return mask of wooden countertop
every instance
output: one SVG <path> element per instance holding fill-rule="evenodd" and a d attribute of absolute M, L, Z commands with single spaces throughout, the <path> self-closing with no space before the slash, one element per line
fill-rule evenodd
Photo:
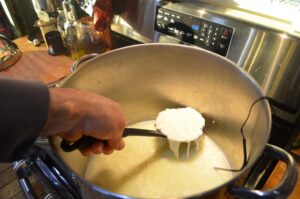
<path fill-rule="evenodd" d="M 47 84 L 51 83 L 66 76 L 66 75 L 70 74 L 70 68 L 74 61 L 69 57 L 64 55 L 54 56 L 49 55 L 47 49 L 46 45 L 44 43 L 37 47 L 27 41 L 27 36 L 15 39 L 14 41 L 18 46 L 22 53 L 21 59 L 16 63 L 10 67 L 0 72 L 0 77 L 7 77 L 16 79 L 37 80 L 41 81 Z"/>
<path fill-rule="evenodd" d="M 17 79 L 38 80 L 43 82 L 49 84 L 57 80 L 62 78 L 71 73 L 70 68 L 74 61 L 69 57 L 64 55 L 54 56 L 49 55 L 46 48 L 45 44 L 40 45 L 42 46 L 36 47 L 27 41 L 27 37 L 17 38 L 14 42 L 19 46 L 22 53 L 22 57 L 19 61 L 9 68 L 0 72 L 0 77 L 7 77 Z M 278 184 L 283 174 L 285 169 L 285 165 L 283 163 L 279 163 L 269 179 L 265 185 L 265 189 L 271 188 Z M 300 179 L 299 175 L 297 184 L 295 189 L 289 198 L 290 199 L 296 199 L 300 198 Z M 3 188 L 0 187 L 0 193 L 3 192 Z M 300 163 L 298 167 L 299 174 L 300 174 Z M 300 149 L 296 152 L 300 155 Z"/>

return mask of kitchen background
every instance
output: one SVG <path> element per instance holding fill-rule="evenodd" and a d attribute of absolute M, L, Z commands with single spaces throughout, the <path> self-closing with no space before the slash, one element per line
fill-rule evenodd
<path fill-rule="evenodd" d="M 227 7 L 239 8 L 239 10 L 246 10 L 250 12 L 268 16 L 273 17 L 280 21 L 283 21 L 292 26 L 290 28 L 298 32 L 300 31 L 300 0 L 254 0 L 250 1 L 244 0 L 191 0 L 193 1 L 206 2 L 212 4 L 220 5 L 224 5 Z M 0 0 L 1 4 L 1 16 L 1 25 L 4 26 L 12 32 L 11 38 L 15 38 L 27 34 L 33 31 L 34 27 L 33 26 L 35 22 L 38 18 L 34 10 L 32 1 L 37 1 L 35 0 Z M 51 0 L 53 4 L 60 5 L 63 0 Z M 71 2 L 75 4 L 77 1 L 71 0 Z M 242 13 L 232 13 L 232 15 L 238 14 Z"/>
<path fill-rule="evenodd" d="M 138 43 L 159 42 L 182 43 L 196 45 L 212 51 L 224 56 L 238 64 L 253 76 L 272 100 L 273 126 L 273 135 L 270 142 L 290 151 L 294 148 L 299 148 L 297 137 L 300 131 L 299 123 L 300 95 L 300 62 L 299 58 L 300 50 L 299 40 L 300 36 L 300 0 L 199 0 L 167 1 L 175 4 L 163 6 L 159 10 L 156 6 L 158 1 L 140 0 L 131 0 L 138 3 L 131 11 L 116 17 L 112 26 L 112 34 L 122 41 L 122 45 L 129 45 Z M 0 13 L 0 32 L 12 40 L 27 35 L 34 35 L 40 29 L 34 26 L 39 17 L 36 13 L 32 2 L 37 0 L 0 0 L 1 4 Z M 224 50 L 208 47 L 210 40 L 206 38 L 205 43 L 177 35 L 176 30 L 164 23 L 165 18 L 168 22 L 168 12 L 179 14 L 182 18 L 193 16 L 197 20 L 204 19 L 229 30 L 221 36 L 228 39 Z M 253 173 L 254 182 L 249 182 L 248 186 L 261 187 L 276 164 L 262 161 L 262 165 L 271 164 L 269 171 L 263 169 L 267 177 L 261 180 L 257 180 L 257 176 L 262 177 L 261 172 Z M 187 24 L 196 31 L 198 26 L 188 20 Z M 59 0 L 53 0 L 53 4 L 61 4 Z M 85 14 L 77 10 L 79 17 Z M 175 2 L 184 4 L 178 6 Z M 299 158 L 295 153 L 295 158 Z"/>

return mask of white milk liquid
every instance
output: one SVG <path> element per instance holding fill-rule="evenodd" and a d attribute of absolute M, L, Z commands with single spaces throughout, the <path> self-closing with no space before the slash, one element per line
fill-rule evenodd
<path fill-rule="evenodd" d="M 188 159 L 184 152 L 181 156 L 177 159 L 169 148 L 167 140 L 163 138 L 131 136 L 124 139 L 126 144 L 125 148 L 121 151 L 116 151 L 110 155 L 96 155 L 92 156 L 88 164 L 85 174 L 85 179 L 109 191 L 134 197 L 153 198 L 164 198 L 188 196 L 209 190 L 231 179 L 233 173 L 216 169 L 213 167 L 230 168 L 228 161 L 224 154 L 218 147 L 207 135 L 203 134 L 199 142 L 199 151 L 191 150 Z M 129 126 L 135 128 L 154 129 L 154 121 L 148 121 Z"/>

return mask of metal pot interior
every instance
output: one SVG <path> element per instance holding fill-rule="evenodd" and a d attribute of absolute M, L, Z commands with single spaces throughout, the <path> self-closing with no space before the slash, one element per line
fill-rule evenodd
<path fill-rule="evenodd" d="M 155 119 L 158 113 L 166 108 L 193 107 L 203 114 L 206 120 L 204 131 L 222 150 L 230 162 L 232 169 L 240 169 L 243 163 L 242 139 L 240 129 L 248 114 L 252 103 L 263 95 L 256 83 L 237 66 L 224 58 L 200 49 L 191 47 L 166 44 L 148 44 L 129 47 L 110 52 L 97 57 L 83 64 L 81 68 L 64 81 L 61 86 L 81 89 L 91 91 L 108 97 L 120 103 L 125 115 L 128 125 L 144 121 Z M 260 155 L 264 148 L 269 136 L 271 119 L 268 103 L 260 100 L 253 108 L 249 119 L 244 128 L 244 132 L 247 140 L 248 158 L 248 163 L 245 169 L 240 172 L 234 173 L 233 178 L 240 174 L 246 169 L 250 167 Z M 81 156 L 78 152 L 66 153 L 62 152 L 56 139 L 57 150 L 59 155 L 68 166 L 79 176 L 83 177 L 89 158 Z"/>

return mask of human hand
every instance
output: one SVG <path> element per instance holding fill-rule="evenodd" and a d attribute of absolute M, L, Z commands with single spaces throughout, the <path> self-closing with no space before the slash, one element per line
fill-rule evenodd
<path fill-rule="evenodd" d="M 122 139 L 122 135 L 125 125 L 125 120 L 120 107 L 117 103 L 105 97 L 90 92 L 68 88 L 52 88 L 50 91 L 50 107 L 48 121 L 42 135 L 47 136 L 59 135 L 64 139 L 71 142 L 77 141 L 82 135 L 86 135 L 94 137 L 100 140 L 88 147 L 80 150 L 83 155 L 90 155 L 93 153 L 99 154 L 100 153 L 109 154 L 116 150 L 120 150 L 124 147 L 124 143 Z"/>
<path fill-rule="evenodd" d="M 112 6 L 112 0 L 97 0 L 94 5 L 93 8 L 93 21 L 95 30 L 100 31 L 102 31 L 108 28 L 110 25 L 113 19 Z"/>

